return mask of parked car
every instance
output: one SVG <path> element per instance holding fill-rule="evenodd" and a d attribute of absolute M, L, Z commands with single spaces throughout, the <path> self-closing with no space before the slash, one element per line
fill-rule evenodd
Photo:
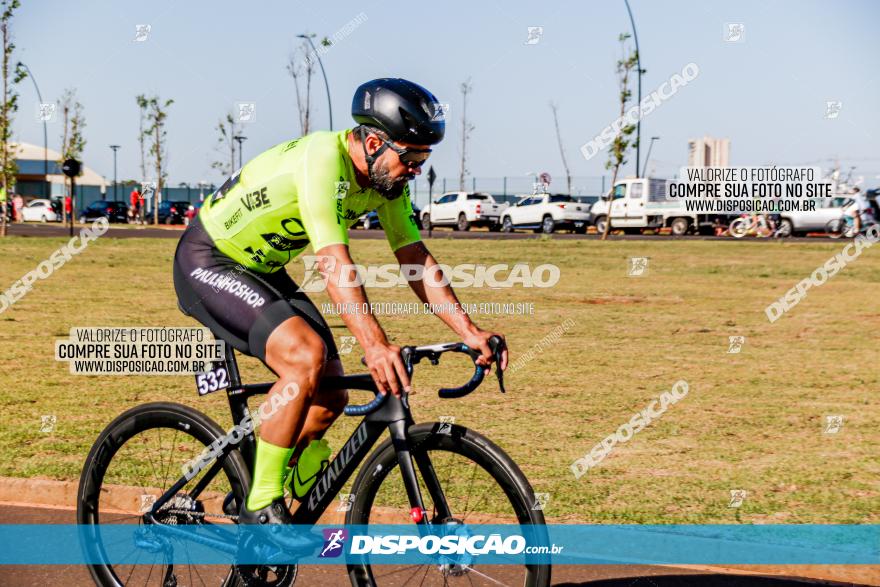
<path fill-rule="evenodd" d="M 158 211 L 158 222 L 162 224 L 185 224 L 185 215 L 190 206 L 189 201 L 163 201 L 159 204 Z"/>
<path fill-rule="evenodd" d="M 844 215 L 844 210 L 854 201 L 846 196 L 837 196 L 829 199 L 824 198 L 815 200 L 817 204 L 816 209 L 811 211 L 792 211 L 782 213 L 779 228 L 781 234 L 788 236 L 802 234 L 815 231 L 819 232 L 824 230 L 828 222 Z"/>
<path fill-rule="evenodd" d="M 89 222 L 101 217 L 107 218 L 110 223 L 127 223 L 127 208 L 124 202 L 98 200 L 88 205 L 81 213 L 79 219 L 81 223 Z"/>
<path fill-rule="evenodd" d="M 374 210 L 361 216 L 358 221 L 358 224 L 362 225 L 364 229 L 378 229 L 382 227 L 378 217 L 378 213 Z M 413 203 L 413 211 L 417 227 L 421 230 L 424 228 L 421 220 L 422 217 L 421 210 Z"/>
<path fill-rule="evenodd" d="M 54 209 L 50 200 L 46 199 L 35 199 L 28 203 L 22 210 L 22 218 L 24 221 L 39 222 L 54 222 L 59 220 L 59 216 Z"/>
<path fill-rule="evenodd" d="M 450 226 L 455 230 L 467 231 L 473 226 L 486 226 L 493 230 L 499 230 L 501 214 L 509 205 L 498 203 L 489 193 L 475 192 L 446 192 L 435 199 L 421 215 L 422 225 L 426 228 L 440 226 Z"/>
<path fill-rule="evenodd" d="M 577 202 L 572 196 L 563 194 L 535 194 L 525 196 L 518 202 L 504 211 L 501 220 L 501 230 L 505 232 L 511 232 L 515 229 L 530 229 L 548 234 L 560 229 L 567 229 L 580 234 L 586 233 L 590 218 L 589 205 Z"/>

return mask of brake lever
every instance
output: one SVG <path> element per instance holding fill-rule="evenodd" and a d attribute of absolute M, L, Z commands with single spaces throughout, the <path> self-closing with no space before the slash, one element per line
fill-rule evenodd
<path fill-rule="evenodd" d="M 501 367 L 502 353 L 506 346 L 503 340 L 497 336 L 492 336 L 488 341 L 490 348 L 493 352 L 494 359 L 496 364 L 496 375 L 501 393 L 506 393 L 503 380 L 503 372 Z"/>

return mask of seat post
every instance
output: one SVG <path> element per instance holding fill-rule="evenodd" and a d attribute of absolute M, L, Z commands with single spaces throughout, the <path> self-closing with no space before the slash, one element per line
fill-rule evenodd
<path fill-rule="evenodd" d="M 229 377 L 230 389 L 235 389 L 240 387 L 242 383 L 241 382 L 240 374 L 238 369 L 233 346 L 227 342 L 224 342 L 225 358 L 227 368 L 227 372 Z"/>

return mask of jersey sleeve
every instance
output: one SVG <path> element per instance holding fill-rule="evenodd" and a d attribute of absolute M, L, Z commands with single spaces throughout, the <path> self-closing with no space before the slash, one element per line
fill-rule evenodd
<path fill-rule="evenodd" d="M 300 216 L 305 231 L 314 251 L 333 244 L 349 244 L 347 227 L 340 217 L 339 210 L 341 203 L 337 198 L 337 184 L 343 176 L 341 172 L 343 163 L 337 150 L 325 148 L 321 145 L 309 144 L 302 160 L 302 165 L 297 171 L 297 191 Z"/>
<path fill-rule="evenodd" d="M 405 246 L 420 241 L 421 238 L 413 211 L 409 191 L 409 186 L 407 185 L 402 196 L 387 202 L 377 208 L 377 212 L 380 223 L 393 252 Z"/>

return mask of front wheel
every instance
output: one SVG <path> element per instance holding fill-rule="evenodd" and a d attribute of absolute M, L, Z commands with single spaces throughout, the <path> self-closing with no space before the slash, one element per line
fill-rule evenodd
<path fill-rule="evenodd" d="M 411 456 L 416 465 L 417 476 L 429 523 L 433 525 L 496 524 L 545 525 L 542 506 L 522 471 L 500 448 L 478 433 L 463 427 L 446 423 L 428 423 L 411 426 L 408 431 Z M 523 585 L 527 587 L 543 587 L 550 584 L 551 565 L 525 565 L 518 567 L 501 565 L 449 564 L 400 567 L 393 565 L 364 565 L 348 565 L 352 585 L 398 585 L 402 573 L 420 578 L 420 585 Z M 398 458 L 391 441 L 387 439 L 372 454 L 361 468 L 352 488 L 354 496 L 352 506 L 346 516 L 346 524 L 412 524 L 411 507 L 398 470 Z"/>
<path fill-rule="evenodd" d="M 601 235 L 604 234 L 606 228 L 607 216 L 600 216 L 596 218 L 594 225 L 596 229 L 597 233 Z"/>
<path fill-rule="evenodd" d="M 685 235 L 688 231 L 690 226 L 690 222 L 687 218 L 679 217 L 680 218 L 675 218 L 671 224 L 671 231 L 672 235 L 679 236 Z"/>
<path fill-rule="evenodd" d="M 547 215 L 543 217 L 542 222 L 541 229 L 544 234 L 552 234 L 555 229 L 555 222 L 552 216 Z"/>
<path fill-rule="evenodd" d="M 501 231 L 505 233 L 512 233 L 514 229 L 511 219 L 508 217 L 504 217 L 502 221 L 501 227 Z"/>

